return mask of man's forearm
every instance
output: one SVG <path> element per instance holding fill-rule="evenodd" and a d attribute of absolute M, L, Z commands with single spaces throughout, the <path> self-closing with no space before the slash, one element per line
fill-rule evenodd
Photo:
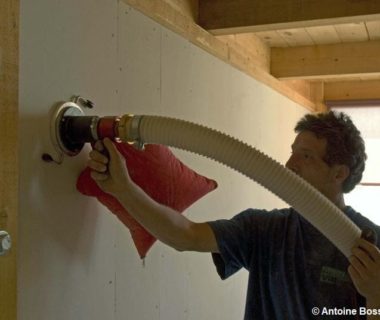
<path fill-rule="evenodd" d="M 129 213 L 155 237 L 166 244 L 180 251 L 189 250 L 191 246 L 191 234 L 190 230 L 193 223 L 185 217 L 174 210 L 158 203 L 152 199 L 142 190 L 137 186 L 132 186 L 134 187 L 122 194 L 117 195 L 117 199 Z"/>

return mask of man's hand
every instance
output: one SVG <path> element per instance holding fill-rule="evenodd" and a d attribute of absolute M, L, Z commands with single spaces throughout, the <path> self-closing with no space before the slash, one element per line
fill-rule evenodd
<path fill-rule="evenodd" d="M 352 256 L 349 258 L 350 264 L 348 272 L 358 292 L 367 299 L 367 308 L 369 303 L 373 307 L 380 307 L 380 250 L 373 244 L 362 238 L 360 238 L 354 248 L 352 248 Z"/>
<path fill-rule="evenodd" d="M 97 183 L 104 192 L 117 196 L 127 192 L 128 187 L 132 184 L 123 158 L 110 139 L 106 138 L 103 142 L 98 140 L 95 144 L 94 149 L 89 153 L 90 159 L 88 162 L 88 166 L 92 169 L 91 176 Z"/>

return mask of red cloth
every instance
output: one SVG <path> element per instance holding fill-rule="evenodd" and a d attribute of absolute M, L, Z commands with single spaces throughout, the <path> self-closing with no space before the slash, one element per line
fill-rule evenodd
<path fill-rule="evenodd" d="M 156 201 L 173 209 L 181 213 L 192 204 L 205 195 L 217 187 L 217 183 L 213 180 L 207 178 L 197 173 L 185 165 L 175 157 L 168 147 L 161 145 L 147 145 L 144 151 L 137 150 L 133 147 L 124 143 L 115 143 L 118 150 L 125 158 L 127 167 L 132 180 L 138 185 L 152 198 Z M 91 170 L 87 167 L 80 175 L 77 181 L 77 188 L 82 194 L 95 197 L 121 220 L 129 229 L 135 245 L 141 258 L 145 257 L 147 252 L 156 240 L 153 236 L 138 223 L 122 206 L 113 196 L 102 191 L 90 175 Z"/>

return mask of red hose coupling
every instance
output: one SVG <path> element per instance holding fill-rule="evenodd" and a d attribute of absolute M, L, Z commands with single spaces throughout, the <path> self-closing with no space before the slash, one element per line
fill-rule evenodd
<path fill-rule="evenodd" d="M 119 121 L 120 121 L 120 117 L 110 116 L 108 117 L 104 117 L 100 118 L 97 129 L 97 134 L 99 139 L 101 140 L 107 137 L 115 141 L 119 141 L 120 140 L 118 136 L 117 126 Z"/>

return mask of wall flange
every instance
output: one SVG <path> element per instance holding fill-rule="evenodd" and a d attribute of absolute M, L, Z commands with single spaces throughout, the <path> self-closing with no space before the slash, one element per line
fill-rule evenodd
<path fill-rule="evenodd" d="M 50 133 L 51 141 L 59 157 L 58 159 L 54 159 L 50 154 L 46 153 L 42 154 L 42 160 L 46 162 L 54 162 L 60 164 L 62 163 L 64 155 L 74 156 L 80 153 L 86 143 L 93 143 L 106 137 L 113 139 L 115 141 L 119 141 L 117 135 L 119 130 L 117 130 L 120 118 L 115 116 L 104 117 L 92 116 L 86 116 L 82 108 L 94 108 L 94 103 L 87 99 L 85 99 L 80 96 L 74 96 L 71 101 L 66 102 L 62 102 L 53 107 L 50 122 Z"/>
<path fill-rule="evenodd" d="M 70 156 L 74 156 L 78 154 L 82 149 L 85 143 L 81 142 L 72 142 L 64 133 L 63 127 L 65 127 L 68 117 L 73 117 L 84 116 L 84 112 L 76 103 L 72 102 L 66 102 L 57 106 L 51 118 L 50 129 L 50 133 L 52 142 L 55 148 L 58 153 L 63 153 Z"/>

